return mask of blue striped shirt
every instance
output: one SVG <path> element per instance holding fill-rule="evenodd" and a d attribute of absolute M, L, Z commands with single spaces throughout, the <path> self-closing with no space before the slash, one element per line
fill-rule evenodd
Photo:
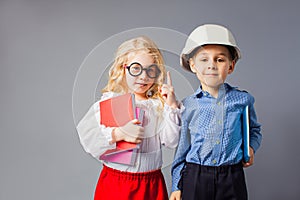
<path fill-rule="evenodd" d="M 182 122 L 180 139 L 172 166 L 172 191 L 179 190 L 177 186 L 180 179 L 180 173 L 186 162 L 194 163 L 207 166 L 213 166 L 230 165 L 238 163 L 242 160 L 243 156 L 242 145 L 242 125 L 241 116 L 244 108 L 247 104 L 249 106 L 250 124 L 250 146 L 253 148 L 254 152 L 259 148 L 261 142 L 262 136 L 260 132 L 260 125 L 257 120 L 254 108 L 254 97 L 248 93 L 232 87 L 228 84 L 225 83 L 220 87 L 217 98 L 212 97 L 208 92 L 202 91 L 200 87 L 193 95 L 189 96 L 182 101 L 185 108 L 184 112 L 182 114 Z"/>

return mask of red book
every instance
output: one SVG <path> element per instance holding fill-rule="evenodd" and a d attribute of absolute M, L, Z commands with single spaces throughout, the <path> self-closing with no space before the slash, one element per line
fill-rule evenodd
<path fill-rule="evenodd" d="M 134 94 L 130 93 L 126 94 L 111 98 L 100 102 L 100 123 L 106 126 L 107 127 L 119 127 L 123 126 L 133 119 L 136 119 L 136 111 L 134 98 Z M 123 141 L 119 141 L 121 142 L 117 142 L 117 149 L 132 149 L 137 148 L 137 144 Z"/>
<path fill-rule="evenodd" d="M 134 94 L 129 93 L 122 95 L 118 96 L 99 102 L 100 108 L 100 123 L 108 127 L 118 127 L 123 126 L 130 121 L 136 118 Z"/>
<path fill-rule="evenodd" d="M 129 93 L 115 97 L 99 102 L 100 108 L 100 123 L 108 127 L 119 127 L 123 126 L 130 121 L 137 118 L 136 115 L 142 123 L 144 111 L 141 109 L 135 107 L 134 94 Z M 134 162 L 136 153 L 136 149 L 139 147 L 138 144 L 124 141 L 118 141 L 115 149 L 110 149 L 103 153 L 100 157 L 101 160 L 106 160 L 111 162 L 115 162 L 119 163 L 132 165 Z"/>

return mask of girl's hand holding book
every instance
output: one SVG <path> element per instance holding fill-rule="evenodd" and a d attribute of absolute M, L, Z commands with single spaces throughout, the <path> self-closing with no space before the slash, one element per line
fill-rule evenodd
<path fill-rule="evenodd" d="M 133 120 L 129 122 L 125 125 L 124 126 L 115 128 L 112 133 L 112 141 L 110 142 L 114 143 L 118 141 L 122 141 L 123 140 L 129 142 L 136 143 L 140 143 L 144 134 L 144 128 L 141 126 L 137 126 L 142 122 L 140 122 L 136 119 Z"/>

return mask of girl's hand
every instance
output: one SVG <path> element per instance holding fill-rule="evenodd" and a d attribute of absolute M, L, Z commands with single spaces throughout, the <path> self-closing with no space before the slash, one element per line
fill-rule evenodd
<path fill-rule="evenodd" d="M 141 123 L 136 119 L 133 120 L 129 122 L 125 125 L 121 127 L 115 128 L 112 132 L 112 141 L 110 142 L 111 144 L 116 142 L 124 140 L 125 141 L 135 143 L 139 143 L 142 141 L 142 137 L 144 133 L 144 128 L 141 126 L 139 126 L 137 125 Z"/>
<path fill-rule="evenodd" d="M 243 162 L 243 165 L 245 168 L 250 166 L 253 165 L 254 161 L 254 151 L 250 146 L 250 158 L 248 162 L 247 163 Z"/>
<path fill-rule="evenodd" d="M 180 200 L 181 198 L 181 191 L 179 190 L 177 191 L 172 192 L 170 197 L 169 200 Z"/>
<path fill-rule="evenodd" d="M 167 73 L 167 83 L 162 85 L 159 89 L 160 92 L 163 98 L 168 105 L 173 108 L 178 108 L 178 105 L 174 91 L 174 89 L 172 85 L 172 82 L 169 70 Z"/>

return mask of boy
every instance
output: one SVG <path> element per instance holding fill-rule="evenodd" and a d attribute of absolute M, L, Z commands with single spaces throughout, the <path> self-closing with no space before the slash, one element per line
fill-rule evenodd
<path fill-rule="evenodd" d="M 225 82 L 227 76 L 233 72 L 237 61 L 240 57 L 240 51 L 231 32 L 226 28 L 219 25 L 207 24 L 198 27 L 191 33 L 181 54 L 181 65 L 186 69 L 196 74 L 200 82 L 200 87 L 196 92 L 182 101 L 185 109 L 182 115 L 182 123 L 180 140 L 172 167 L 172 192 L 170 200 L 192 200 L 196 199 L 211 200 L 247 200 L 247 191 L 243 168 L 252 165 L 254 161 L 254 154 L 260 145 L 262 136 L 260 132 L 260 124 L 257 122 L 254 107 L 254 98 L 247 92 L 238 90 Z M 249 108 L 250 142 L 250 159 L 247 163 L 243 162 L 242 133 L 242 123 L 241 116 L 244 109 L 248 104 Z"/>

